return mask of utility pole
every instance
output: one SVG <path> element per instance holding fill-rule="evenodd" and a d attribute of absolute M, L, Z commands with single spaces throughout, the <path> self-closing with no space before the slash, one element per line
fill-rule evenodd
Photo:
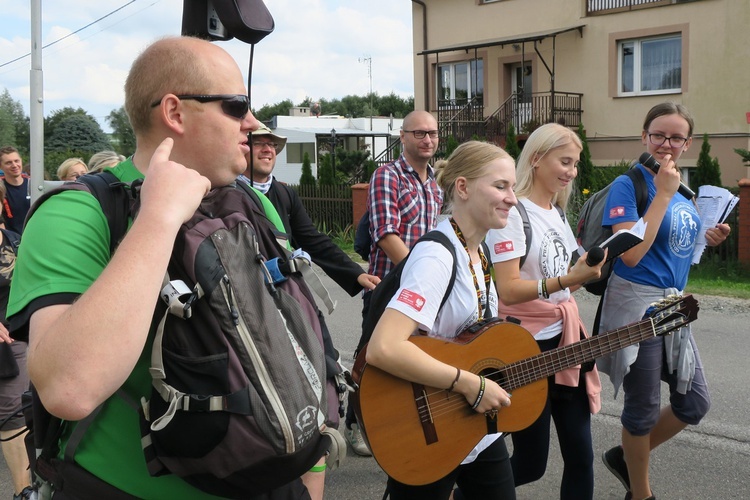
<path fill-rule="evenodd" d="M 373 114 L 372 116 L 373 108 L 372 97 L 373 93 L 372 88 L 372 57 L 368 55 L 369 56 L 364 56 L 358 59 L 358 62 L 368 64 L 369 90 L 369 96 L 370 118 L 370 132 L 374 131 L 373 130 Z"/>
<path fill-rule="evenodd" d="M 43 84 L 42 61 L 42 11 L 41 0 L 31 0 L 31 50 L 30 91 L 30 168 L 29 191 L 28 195 L 33 203 L 43 192 L 44 179 L 43 175 L 44 169 L 44 162 L 43 153 L 44 149 L 43 114 Z"/>

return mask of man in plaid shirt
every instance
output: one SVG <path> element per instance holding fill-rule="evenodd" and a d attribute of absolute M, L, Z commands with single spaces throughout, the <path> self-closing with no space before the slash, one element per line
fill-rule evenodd
<path fill-rule="evenodd" d="M 437 123 L 433 115 L 425 111 L 415 111 L 408 114 L 404 119 L 400 136 L 403 152 L 396 161 L 380 167 L 371 176 L 367 206 L 369 211 L 370 233 L 373 243 L 369 259 L 369 274 L 382 278 L 407 255 L 410 249 L 422 235 L 436 226 L 438 216 L 442 207 L 442 193 L 435 180 L 433 170 L 429 163 L 435 152 L 439 143 Z M 371 455 L 356 423 L 351 405 L 348 407 L 345 434 L 353 449 L 358 455 Z M 362 317 L 366 318 L 372 292 L 364 291 Z"/>

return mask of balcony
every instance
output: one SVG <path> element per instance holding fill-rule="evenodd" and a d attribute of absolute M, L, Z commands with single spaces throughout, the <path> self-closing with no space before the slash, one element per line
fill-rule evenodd
<path fill-rule="evenodd" d="M 577 128 L 582 118 L 582 94 L 558 91 L 526 94 L 512 94 L 501 106 L 488 116 L 484 116 L 484 107 L 481 97 L 457 102 L 453 100 L 447 101 L 440 101 L 437 114 L 439 132 L 442 139 L 452 136 L 460 143 L 471 140 L 474 136 L 500 145 L 504 144 L 510 123 L 514 126 L 517 134 L 528 134 L 541 124 L 555 122 L 571 128 Z M 447 141 L 442 140 L 439 148 L 443 151 Z"/>
<path fill-rule="evenodd" d="M 646 8 L 665 6 L 682 3 L 686 3 L 699 0 L 587 0 L 586 6 L 587 10 L 586 15 L 591 16 L 624 12 Z"/>

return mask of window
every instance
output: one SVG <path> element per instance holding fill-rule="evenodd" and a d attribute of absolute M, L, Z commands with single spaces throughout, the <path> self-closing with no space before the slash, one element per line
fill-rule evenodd
<path fill-rule="evenodd" d="M 470 98 L 478 97 L 481 103 L 483 92 L 483 59 L 473 59 L 475 60 L 454 63 L 442 64 L 438 65 L 438 101 L 440 105 L 463 105 L 467 103 Z"/>
<path fill-rule="evenodd" d="M 311 163 L 315 158 L 315 143 L 287 143 L 286 148 L 286 159 L 287 163 L 297 163 L 301 164 L 303 162 L 304 154 L 308 153 Z"/>
<path fill-rule="evenodd" d="M 642 95 L 680 92 L 682 88 L 682 35 L 672 35 L 671 36 L 630 40 L 618 42 L 618 50 L 619 82 L 618 95 Z"/>

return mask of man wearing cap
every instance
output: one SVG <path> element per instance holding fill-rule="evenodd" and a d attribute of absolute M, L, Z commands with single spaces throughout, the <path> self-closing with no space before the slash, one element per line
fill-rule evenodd
<path fill-rule="evenodd" d="M 363 289 L 372 290 L 381 279 L 366 273 L 360 265 L 354 262 L 326 235 L 318 231 L 307 213 L 301 200 L 294 190 L 274 178 L 272 174 L 278 153 L 282 152 L 288 138 L 274 134 L 265 124 L 258 129 L 251 136 L 252 150 L 247 156 L 248 168 L 238 181 L 248 183 L 252 180 L 252 186 L 266 195 L 277 210 L 287 233 L 291 239 L 292 246 L 306 251 L 311 257 L 314 263 L 320 266 L 326 274 L 348 293 L 353 296 Z"/>
<path fill-rule="evenodd" d="M 312 261 L 321 267 L 326 274 L 352 297 L 363 289 L 372 290 L 380 282 L 380 278 L 366 273 L 360 265 L 354 262 L 326 235 L 318 231 L 307 213 L 301 200 L 296 192 L 288 186 L 275 179 L 272 174 L 278 153 L 282 151 L 286 144 L 287 138 L 273 133 L 267 126 L 261 124 L 259 129 L 251 134 L 251 151 L 246 156 L 248 166 L 244 174 L 238 177 L 238 182 L 245 183 L 266 195 L 280 216 L 281 221 L 293 247 L 306 251 L 311 257 Z M 325 340 L 327 360 L 339 365 L 338 361 L 339 355 L 335 349 L 322 314 L 318 312 Z M 308 474 L 305 483 L 311 491 L 316 488 L 313 477 Z M 322 493 L 324 475 L 319 473 L 317 480 Z M 336 375 L 329 373 L 329 377 Z"/>

